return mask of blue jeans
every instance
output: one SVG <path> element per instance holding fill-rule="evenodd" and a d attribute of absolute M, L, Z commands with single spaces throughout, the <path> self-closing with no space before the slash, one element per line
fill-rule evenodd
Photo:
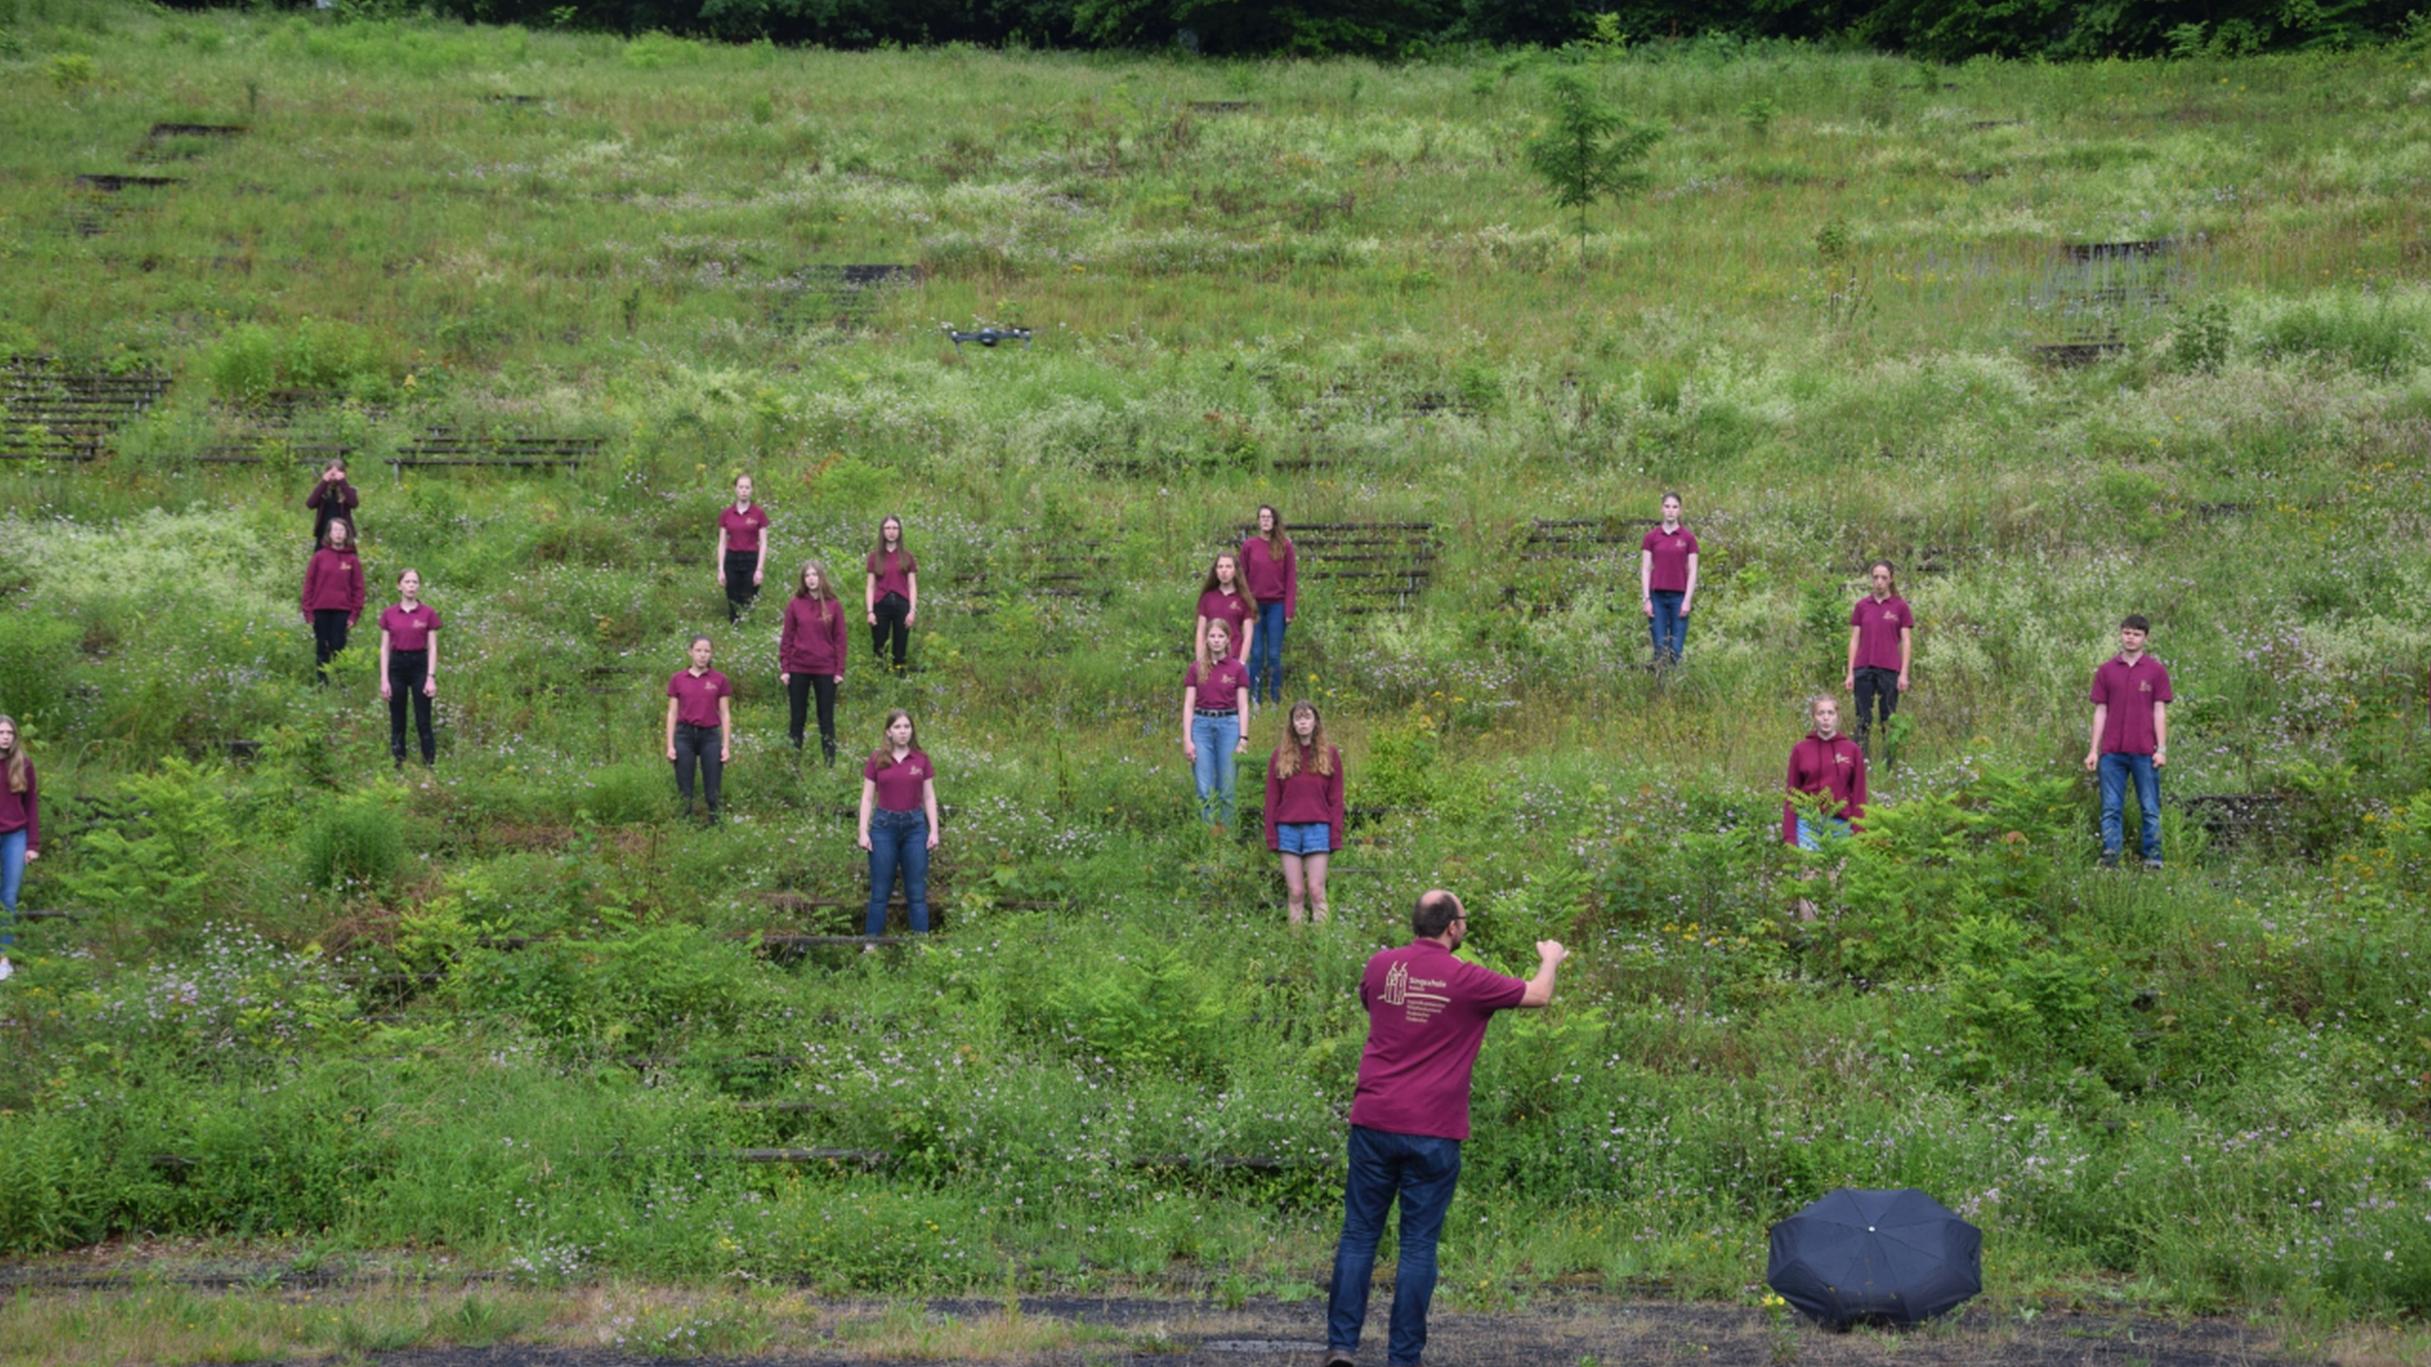
<path fill-rule="evenodd" d="M 1685 592 L 1654 590 L 1649 595 L 1653 612 L 1648 624 L 1656 663 L 1677 663 L 1682 659 L 1688 617 L 1682 610 Z"/>
<path fill-rule="evenodd" d="M 1795 819 L 1796 847 L 1802 851 L 1815 852 L 1821 849 L 1821 835 L 1807 817 L 1798 815 Z M 1848 836 L 1850 829 L 1848 820 L 1836 817 L 1828 817 L 1828 824 L 1842 837 Z"/>
<path fill-rule="evenodd" d="M 21 829 L 0 835 L 0 956 L 4 956 L 14 944 L 15 916 L 22 882 L 27 844 L 27 830 Z"/>
<path fill-rule="evenodd" d="M 1388 1362 L 1405 1366 L 1421 1362 L 1426 1339 L 1426 1319 L 1437 1274 L 1436 1248 L 1461 1167 L 1461 1144 L 1457 1140 L 1401 1134 L 1353 1126 L 1349 1133 L 1344 1225 L 1333 1270 L 1327 1330 L 1328 1349 L 1356 1352 L 1365 1317 L 1374 1257 L 1388 1209 L 1398 1195 L 1401 1208 L 1398 1261 L 1388 1343 Z"/>
<path fill-rule="evenodd" d="M 1197 752 L 1193 767 L 1195 784 L 1203 822 L 1229 824 L 1234 818 L 1237 763 L 1235 748 L 1240 736 L 1240 719 L 1237 713 L 1218 716 L 1193 715 L 1191 733 Z"/>
<path fill-rule="evenodd" d="M 2140 845 L 2143 859 L 2156 860 L 2162 858 L 2159 775 L 2151 756 L 2121 753 L 2103 753 L 2099 758 L 2097 772 L 2101 801 L 2100 831 L 2104 856 L 2117 856 L 2123 847 L 2123 806 L 2126 787 L 2132 777 L 2140 813 Z"/>
<path fill-rule="evenodd" d="M 1248 666 L 1251 680 L 1250 696 L 1254 702 L 1270 701 L 1279 705 L 1283 699 L 1282 649 L 1287 625 L 1283 602 L 1279 601 L 1261 603 Z"/>
<path fill-rule="evenodd" d="M 887 906 L 899 869 L 903 877 L 911 932 L 924 934 L 929 930 L 926 883 L 929 858 L 927 818 L 923 810 L 899 812 L 881 808 L 871 812 L 870 893 L 864 932 L 871 937 L 883 934 Z"/>

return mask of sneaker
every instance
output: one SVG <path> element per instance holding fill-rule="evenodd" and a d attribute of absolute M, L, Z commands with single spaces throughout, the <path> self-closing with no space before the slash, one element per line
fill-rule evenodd
<path fill-rule="evenodd" d="M 1319 1367 L 1356 1367 L 1355 1358 L 1348 1350 L 1337 1349 L 1328 1349 L 1320 1361 Z"/>
<path fill-rule="evenodd" d="M 2119 866 L 2120 858 L 2119 854 L 2115 852 L 2106 852 L 2100 858 L 2099 865 L 2103 870 L 2115 869 Z"/>
<path fill-rule="evenodd" d="M 2143 868 L 2150 871 L 2161 871 L 2164 867 L 2163 859 L 2152 857 L 2142 860 Z"/>

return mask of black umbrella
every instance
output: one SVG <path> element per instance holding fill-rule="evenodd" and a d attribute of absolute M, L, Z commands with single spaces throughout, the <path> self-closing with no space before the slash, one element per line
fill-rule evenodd
<path fill-rule="evenodd" d="M 1786 1302 L 1836 1329 L 1863 1320 L 1902 1324 L 1919 1322 L 1944 1313 L 1981 1292 L 1980 1231 L 1919 1190 L 1839 1189 L 1831 1192 L 1771 1229 L 1767 1282 Z"/>

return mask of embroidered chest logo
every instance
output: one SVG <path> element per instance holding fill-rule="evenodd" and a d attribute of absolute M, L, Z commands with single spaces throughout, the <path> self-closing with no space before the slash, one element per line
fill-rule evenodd
<path fill-rule="evenodd" d="M 1835 762 L 1841 766 L 1849 766 L 1852 762 L 1850 756 L 1845 753 L 1837 753 L 1835 756 Z"/>
<path fill-rule="evenodd" d="M 2152 686 L 2150 680 L 2140 680 L 2138 683 L 2138 691 L 2148 693 L 2152 691 Z"/>

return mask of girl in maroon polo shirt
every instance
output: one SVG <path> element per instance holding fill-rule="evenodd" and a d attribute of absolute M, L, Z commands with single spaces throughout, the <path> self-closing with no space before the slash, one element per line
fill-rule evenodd
<path fill-rule="evenodd" d="M 1247 739 L 1242 723 L 1249 704 L 1247 671 L 1230 653 L 1232 630 L 1223 618 L 1204 624 L 1205 638 L 1211 664 L 1193 664 L 1186 669 L 1181 718 L 1183 749 L 1192 763 L 1202 820 L 1211 824 L 1220 837 L 1234 817 L 1238 754 L 1246 751 Z"/>
<path fill-rule="evenodd" d="M 1648 621 L 1656 666 L 1677 665 L 1683 657 L 1687 625 L 1697 587 L 1700 549 L 1696 537 L 1681 524 L 1682 501 L 1678 493 L 1666 493 L 1661 500 L 1661 522 L 1645 534 L 1641 542 L 1641 583 L 1642 609 Z"/>
<path fill-rule="evenodd" d="M 1856 706 L 1855 733 L 1858 744 L 1864 747 L 1876 718 L 1887 727 L 1900 696 L 1909 690 L 1914 621 L 1910 607 L 1896 592 L 1894 567 L 1886 560 L 1877 560 L 1868 567 L 1871 594 L 1858 600 L 1852 609 L 1844 688 L 1852 693 Z"/>
<path fill-rule="evenodd" d="M 1230 641 L 1237 649 L 1235 659 L 1244 659 L 1254 643 L 1258 606 L 1240 572 L 1238 557 L 1231 552 L 1221 552 L 1213 559 L 1198 598 L 1194 656 L 1201 666 L 1211 663 L 1209 632 L 1213 622 L 1226 622 Z"/>
<path fill-rule="evenodd" d="M 716 553 L 717 578 L 727 597 L 730 624 L 736 620 L 755 600 L 763 579 L 769 519 L 764 509 L 753 501 L 754 483 L 747 474 L 735 479 L 733 503 L 722 509 L 719 517 Z"/>
<path fill-rule="evenodd" d="M 810 696 L 815 693 L 824 761 L 832 768 L 836 754 L 835 701 L 845 672 L 847 621 L 829 574 L 819 562 L 806 562 L 800 571 L 795 592 L 788 602 L 779 640 L 780 680 L 788 689 L 790 741 L 797 752 L 802 748 Z"/>
<path fill-rule="evenodd" d="M 1287 891 L 1287 920 L 1295 928 L 1303 923 L 1305 907 L 1313 901 L 1313 918 L 1320 925 L 1328 919 L 1329 905 L 1325 881 L 1331 853 L 1342 846 L 1344 818 L 1344 766 L 1339 750 L 1329 744 L 1315 704 L 1305 700 L 1295 703 L 1288 716 L 1286 736 L 1271 754 L 1266 781 L 1265 826 L 1268 848 L 1279 853 Z"/>
<path fill-rule="evenodd" d="M 882 520 L 877 546 L 865 558 L 865 606 L 872 633 L 873 662 L 888 656 L 891 641 L 891 665 L 896 674 L 905 672 L 909 631 L 917 619 L 917 563 L 904 543 L 902 521 L 891 514 Z"/>
<path fill-rule="evenodd" d="M 695 767 L 700 771 L 706 803 L 706 820 L 716 821 L 720 808 L 723 766 L 731 760 L 731 685 L 726 676 L 710 667 L 715 647 L 709 637 L 694 635 L 689 644 L 689 667 L 672 675 L 667 686 L 668 705 L 665 728 L 666 755 L 673 764 L 677 787 L 686 816 L 692 814 Z"/>
<path fill-rule="evenodd" d="M 1282 648 L 1287 624 L 1296 614 L 1297 580 L 1296 549 L 1284 530 L 1277 508 L 1261 504 L 1256 513 L 1256 531 L 1241 544 L 1240 562 L 1248 593 L 1257 605 L 1253 649 L 1244 647 L 1252 677 L 1252 702 L 1280 704 L 1283 694 Z"/>
<path fill-rule="evenodd" d="M 333 458 L 325 467 L 305 501 L 305 506 L 315 514 L 314 541 L 316 550 L 323 544 L 328 527 L 333 520 L 352 521 L 359 501 L 357 492 L 348 481 L 346 464 L 343 458 Z"/>
<path fill-rule="evenodd" d="M 0 981 L 13 973 L 7 955 L 13 945 L 15 917 L 25 866 L 39 857 L 38 783 L 14 719 L 0 714 Z"/>
<path fill-rule="evenodd" d="M 322 532 L 322 543 L 308 563 L 301 596 L 301 609 L 305 620 L 313 629 L 316 647 L 316 678 L 319 685 L 327 686 L 329 662 L 347 646 L 349 629 L 358 621 L 366 596 L 362 567 L 351 540 L 351 524 L 342 518 L 330 520 Z"/>
<path fill-rule="evenodd" d="M 1863 751 L 1852 738 L 1839 733 L 1839 710 L 1835 699 L 1817 694 L 1808 704 L 1812 730 L 1794 746 L 1789 759 L 1786 788 L 1790 795 L 1820 795 L 1826 798 L 1824 819 L 1844 835 L 1861 822 L 1867 797 L 1866 759 Z M 1783 841 L 1809 852 L 1820 848 L 1820 831 L 1792 802 L 1784 800 L 1782 832 Z"/>
<path fill-rule="evenodd" d="M 405 727 L 409 701 L 419 741 L 421 758 L 426 767 L 435 763 L 435 733 L 432 719 L 439 665 L 438 634 L 442 622 L 436 610 L 419 600 L 422 584 L 418 571 L 408 567 L 398 578 L 399 602 L 385 609 L 380 617 L 380 696 L 388 702 L 391 724 L 391 752 L 397 767 L 402 768 L 406 756 Z"/>
<path fill-rule="evenodd" d="M 911 931 L 924 934 L 929 928 L 926 886 L 929 857 L 940 842 L 941 826 L 933 763 L 918 747 L 915 724 L 908 713 L 899 709 L 889 712 L 884 731 L 885 743 L 865 761 L 857 844 L 869 853 L 870 891 L 865 920 L 865 934 L 873 938 L 883 933 L 886 908 L 898 873 L 903 879 Z"/>

